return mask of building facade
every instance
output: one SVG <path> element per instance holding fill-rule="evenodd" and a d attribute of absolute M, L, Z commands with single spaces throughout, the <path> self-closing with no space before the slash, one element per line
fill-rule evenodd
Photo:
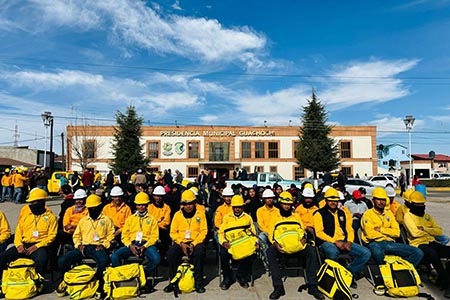
<path fill-rule="evenodd" d="M 409 160 L 409 157 L 407 153 L 407 147 L 400 144 L 390 144 L 388 145 L 378 145 L 377 148 L 378 166 L 397 176 L 399 175 L 402 167 L 400 162 Z"/>
<path fill-rule="evenodd" d="M 196 178 L 202 169 L 212 169 L 217 176 L 224 174 L 228 177 L 235 168 L 245 168 L 248 172 L 263 171 L 278 172 L 284 179 L 297 179 L 311 176 L 310 172 L 297 164 L 296 158 L 296 149 L 299 142 L 298 133 L 300 128 L 289 126 L 259 127 L 237 126 L 142 126 L 142 142 L 145 146 L 144 154 L 152 160 L 148 167 L 148 171 L 180 170 L 187 178 Z M 376 174 L 377 168 L 376 137 L 376 126 L 335 126 L 331 134 L 339 146 L 341 158 L 341 168 L 348 176 L 359 174 Z M 68 126 L 67 131 L 67 164 L 74 170 L 80 170 L 79 159 L 75 153 L 80 149 L 89 150 L 88 156 L 90 160 L 88 167 L 96 169 L 105 174 L 110 168 L 108 163 L 112 161 L 113 126 Z"/>

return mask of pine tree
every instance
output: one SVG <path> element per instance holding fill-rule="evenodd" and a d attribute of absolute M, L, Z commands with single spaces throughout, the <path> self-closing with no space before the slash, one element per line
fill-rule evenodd
<path fill-rule="evenodd" d="M 313 89 L 312 94 L 312 99 L 308 100 L 308 104 L 303 107 L 302 121 L 303 125 L 299 131 L 300 142 L 297 150 L 297 161 L 299 165 L 313 172 L 314 176 L 314 179 L 317 179 L 317 172 L 323 172 L 335 170 L 340 164 L 338 147 L 334 139 L 329 137 L 333 127 L 334 126 L 326 125 L 327 117 L 327 113 L 324 106 L 320 102 Z"/>
<path fill-rule="evenodd" d="M 112 146 L 114 159 L 110 165 L 114 173 L 117 174 L 125 170 L 135 170 L 140 168 L 144 168 L 149 164 L 149 159 L 145 157 L 143 150 L 144 145 L 140 141 L 142 134 L 142 129 L 143 117 L 138 117 L 134 106 L 128 106 L 125 115 L 119 111 L 117 111 L 115 116 L 117 125 L 114 129 L 114 141 Z"/>

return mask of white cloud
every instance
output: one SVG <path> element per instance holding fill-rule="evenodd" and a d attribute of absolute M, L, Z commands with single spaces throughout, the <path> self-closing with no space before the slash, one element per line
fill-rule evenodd
<path fill-rule="evenodd" d="M 178 0 L 176 0 L 171 7 L 176 10 L 183 10 L 180 5 L 180 4 Z"/>
<path fill-rule="evenodd" d="M 206 124 L 210 124 L 213 123 L 219 119 L 219 116 L 215 115 L 204 115 L 199 118 L 202 122 Z"/>
<path fill-rule="evenodd" d="M 396 117 L 388 115 L 379 116 L 379 119 L 374 120 L 370 121 L 367 125 L 377 126 L 377 137 L 383 137 L 395 134 L 406 132 L 406 128 L 403 121 L 403 117 Z M 416 119 L 414 123 L 414 128 L 417 129 L 423 128 L 425 124 L 425 121 L 420 119 Z"/>
<path fill-rule="evenodd" d="M 7 80 L 11 85 L 27 86 L 38 89 L 47 88 L 58 88 L 66 86 L 81 85 L 98 85 L 103 82 L 103 75 L 94 75 L 89 73 L 78 71 L 63 70 L 57 73 L 29 71 L 11 72 L 4 72 L 0 73 L 0 79 Z"/>

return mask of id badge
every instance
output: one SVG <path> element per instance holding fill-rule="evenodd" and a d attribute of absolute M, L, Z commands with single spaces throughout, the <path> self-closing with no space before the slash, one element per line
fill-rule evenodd
<path fill-rule="evenodd" d="M 143 236 L 143 232 L 138 232 L 137 231 L 135 240 L 138 242 L 142 242 Z"/>
<path fill-rule="evenodd" d="M 32 232 L 32 237 L 34 238 L 38 238 L 39 236 L 39 231 L 36 230 Z"/>
<path fill-rule="evenodd" d="M 191 239 L 191 231 L 190 230 L 186 230 L 185 235 L 185 239 Z"/>
<path fill-rule="evenodd" d="M 100 240 L 100 239 L 97 233 L 94 233 L 93 237 L 93 241 L 96 242 Z"/>

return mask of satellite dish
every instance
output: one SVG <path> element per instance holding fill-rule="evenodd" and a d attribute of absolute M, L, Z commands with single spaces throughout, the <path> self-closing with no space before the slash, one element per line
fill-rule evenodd
<path fill-rule="evenodd" d="M 430 151 L 429 153 L 429 157 L 430 159 L 434 159 L 435 157 L 435 152 L 434 151 Z"/>

